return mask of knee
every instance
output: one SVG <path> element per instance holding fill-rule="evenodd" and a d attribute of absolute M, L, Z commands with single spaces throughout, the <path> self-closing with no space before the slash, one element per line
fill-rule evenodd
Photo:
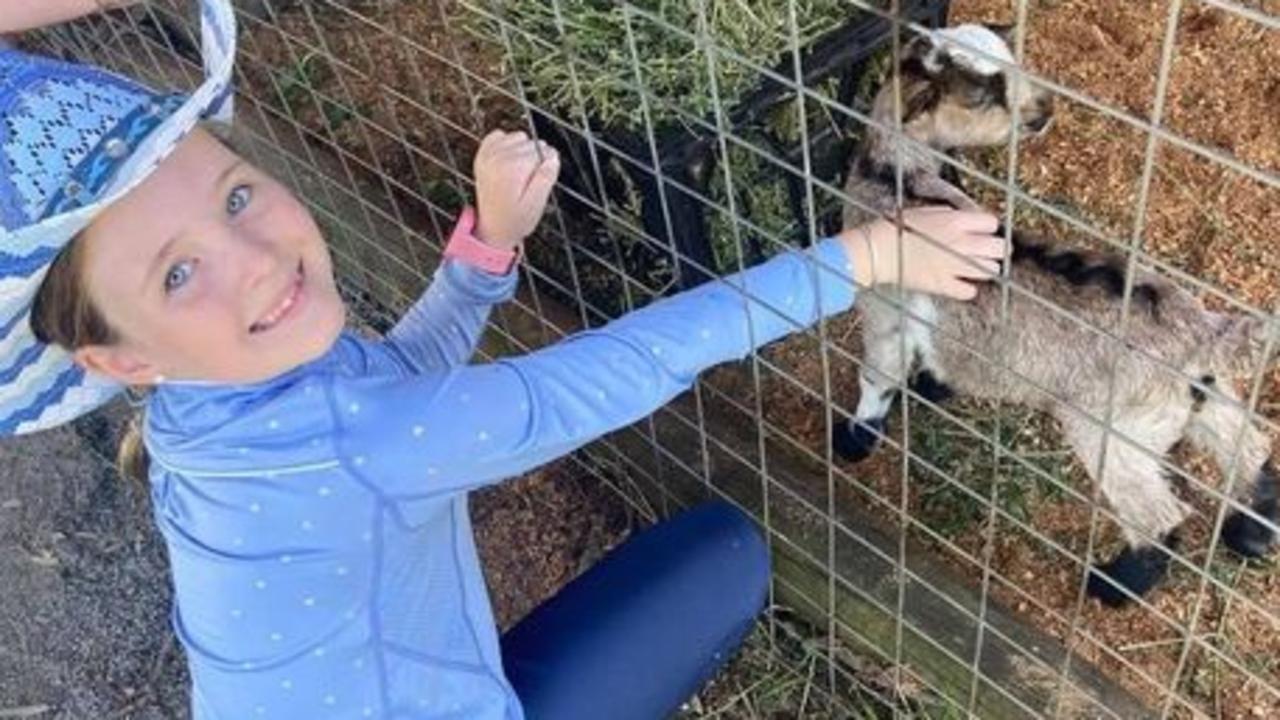
<path fill-rule="evenodd" d="M 698 535 L 711 545 L 710 561 L 719 567 L 718 575 L 734 589 L 733 597 L 741 599 L 740 611 L 752 618 L 763 608 L 767 595 L 771 573 L 768 543 L 753 519 L 745 513 L 727 502 L 715 501 L 697 507 L 689 512 L 698 515 L 698 524 L 702 526 Z"/>

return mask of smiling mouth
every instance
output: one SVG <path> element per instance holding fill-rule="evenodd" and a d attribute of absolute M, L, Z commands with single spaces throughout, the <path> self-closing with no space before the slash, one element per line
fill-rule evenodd
<path fill-rule="evenodd" d="M 301 296 L 304 278 L 303 266 L 300 260 L 297 268 L 294 279 L 284 296 L 265 316 L 250 326 L 249 333 L 254 334 L 264 332 L 277 325 L 288 316 L 297 303 Z"/>

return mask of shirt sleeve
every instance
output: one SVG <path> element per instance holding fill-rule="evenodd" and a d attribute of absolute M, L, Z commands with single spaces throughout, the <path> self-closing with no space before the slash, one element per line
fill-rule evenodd
<path fill-rule="evenodd" d="M 425 292 L 387 334 L 384 341 L 390 350 L 404 361 L 414 371 L 419 373 L 467 362 L 474 353 L 493 306 L 510 299 L 514 294 L 519 274 L 514 270 L 505 275 L 495 275 L 453 260 L 446 260 L 437 271 Z"/>
<path fill-rule="evenodd" d="M 340 380 L 332 385 L 330 397 L 340 430 L 337 450 L 343 463 L 387 494 L 402 498 L 421 498 L 467 490 L 522 473 L 648 415 L 689 387 L 702 369 L 745 356 L 755 348 L 815 322 L 818 318 L 850 308 L 854 295 L 851 267 L 839 240 L 825 240 L 806 252 L 788 252 L 746 271 L 657 302 L 598 329 L 580 332 L 540 351 L 483 365 L 461 366 L 408 377 L 371 377 Z"/>

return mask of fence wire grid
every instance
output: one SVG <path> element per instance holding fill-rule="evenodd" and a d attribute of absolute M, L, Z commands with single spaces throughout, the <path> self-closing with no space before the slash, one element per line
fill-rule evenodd
<path fill-rule="evenodd" d="M 867 126 L 903 135 L 869 114 L 879 72 L 899 92 L 898 66 L 882 59 L 948 13 L 948 3 L 690 0 L 686 2 L 547 0 L 536 23 L 516 0 L 247 0 L 237 3 L 240 37 L 236 92 L 238 149 L 297 190 L 321 222 L 355 320 L 376 332 L 388 328 L 428 281 L 456 212 L 472 196 L 471 159 L 481 137 L 493 127 L 520 128 L 560 145 L 579 181 L 562 183 L 521 268 L 523 290 L 494 317 L 482 359 L 531 350 L 687 286 L 827 235 L 847 198 L 828 166 L 841 164 Z M 855 315 L 830 319 L 701 378 L 690 392 L 641 423 L 596 442 L 572 458 L 647 518 L 657 518 L 705 497 L 724 497 L 757 517 L 772 543 L 776 566 L 764 634 L 782 673 L 807 679 L 815 689 L 793 713 L 806 717 L 1280 717 L 1280 586 L 1270 565 L 1233 560 L 1219 544 L 1225 517 L 1242 506 L 1232 488 L 1249 478 L 1221 477 L 1194 454 L 1147 449 L 1113 425 L 1115 394 L 1095 423 L 1104 433 L 1099 472 L 1113 443 L 1139 449 L 1177 482 L 1196 510 L 1168 581 L 1124 610 L 1103 609 L 1085 595 L 1089 567 L 1108 561 L 1117 548 L 1116 520 L 1048 419 L 1021 407 L 980 402 L 934 403 L 899 381 L 900 404 L 872 461 L 843 463 L 832 448 L 832 428 L 852 416 L 861 362 Z M 1267 293 L 1245 293 L 1160 243 L 1148 221 L 1174 161 L 1214 170 L 1273 205 L 1280 199 L 1278 165 L 1207 139 L 1170 120 L 1170 90 L 1191 28 L 1206 18 L 1244 28 L 1268 47 L 1280 45 L 1280 10 L 1274 3 L 1183 0 L 1141 3 L 1157 47 L 1146 108 L 1081 87 L 1026 62 L 1039 39 L 1037 19 L 1071 6 L 1119 12 L 1104 2 L 953 2 L 949 14 L 1009 21 L 1017 72 L 1071 110 L 1060 113 L 1133 140 L 1130 216 L 1118 221 L 1080 199 L 1038 189 L 1055 170 L 1036 165 L 1042 141 L 1013 132 L 1004 147 L 960 159 L 922 147 L 961 175 L 970 191 L 1000 212 L 1006 232 L 1029 228 L 1123 256 L 1126 273 L 1116 324 L 1100 328 L 1007 279 L 1001 281 L 1002 323 L 1012 302 L 1033 302 L 1095 342 L 1125 342 L 1138 270 L 1154 270 L 1223 310 L 1274 320 Z M 182 0 L 157 0 L 40 34 L 40 46 L 62 55 L 99 62 L 158 84 L 193 88 L 199 77 L 197 19 Z M 818 73 L 819 37 L 878 19 L 877 55 Z M 1273 438 L 1277 424 L 1276 375 L 1263 365 L 1247 380 L 1241 411 Z M 781 24 L 745 42 L 722 35 L 724 13 L 763 14 L 782 7 Z M 613 23 L 608 59 L 627 71 L 611 77 L 582 40 L 589 23 Z M 708 250 L 681 246 L 690 208 L 706 222 Z M 672 147 L 695 147 L 706 163 L 671 163 Z M 669 69 L 697 79 L 677 94 L 662 84 Z M 1208 196 L 1199 212 L 1212 219 L 1234 210 Z M 1264 258 L 1233 270 L 1271 278 Z M 1280 106 L 1280 76 L 1270 69 L 1272 110 Z M 679 48 L 676 59 L 658 58 L 655 40 Z M 779 49 L 764 60 L 746 51 L 756 44 Z M 623 97 L 623 106 L 604 107 L 601 98 Z M 1000 356 L 982 359 L 1010 373 Z"/>

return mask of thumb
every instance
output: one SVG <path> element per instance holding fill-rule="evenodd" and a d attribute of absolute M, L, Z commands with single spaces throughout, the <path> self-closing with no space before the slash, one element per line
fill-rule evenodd
<path fill-rule="evenodd" d="M 531 175 L 526 186 L 524 194 L 524 201 L 531 203 L 535 203 L 539 206 L 545 205 L 558 177 L 560 166 L 559 156 L 553 152 L 547 155 L 539 166 Z"/>
<path fill-rule="evenodd" d="M 976 285 L 957 278 L 948 278 L 940 289 L 940 293 L 946 296 L 963 301 L 969 301 L 975 299 L 978 293 L 978 289 Z"/>

